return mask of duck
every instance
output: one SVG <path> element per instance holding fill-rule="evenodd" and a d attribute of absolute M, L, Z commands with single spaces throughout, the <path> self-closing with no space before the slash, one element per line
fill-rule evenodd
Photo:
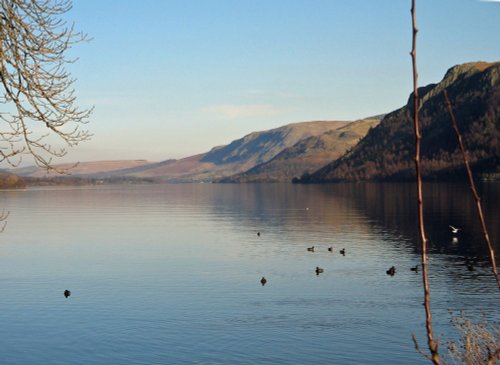
<path fill-rule="evenodd" d="M 474 264 L 467 264 L 467 269 L 470 271 L 474 271 L 475 269 L 473 265 Z"/>
<path fill-rule="evenodd" d="M 324 272 L 324 269 L 319 267 L 316 267 L 315 271 L 317 276 L 318 274 L 319 276 L 319 274 Z"/>
<path fill-rule="evenodd" d="M 67 298 L 71 295 L 71 291 L 69 290 L 65 290 L 64 293 L 65 298 Z"/>
<path fill-rule="evenodd" d="M 396 272 L 396 270 L 394 266 L 392 266 L 386 271 L 387 275 L 393 276 Z"/>
<path fill-rule="evenodd" d="M 267 279 L 264 277 L 262 277 L 260 281 L 261 285 L 263 286 L 267 283 Z"/>
<path fill-rule="evenodd" d="M 413 267 L 412 266 L 410 270 L 416 272 L 418 272 L 418 266 L 420 265 L 417 265 Z"/>
<path fill-rule="evenodd" d="M 261 233 L 259 232 L 257 232 L 257 236 L 260 237 Z"/>
<path fill-rule="evenodd" d="M 310 246 L 312 247 L 309 247 L 308 246 L 307 251 L 314 252 L 314 246 Z"/>
<path fill-rule="evenodd" d="M 329 248 L 328 246 L 328 251 L 331 252 L 333 252 L 333 248 L 331 245 Z"/>
<path fill-rule="evenodd" d="M 341 254 L 345 256 L 345 248 L 344 248 L 339 251 L 340 253 Z"/>

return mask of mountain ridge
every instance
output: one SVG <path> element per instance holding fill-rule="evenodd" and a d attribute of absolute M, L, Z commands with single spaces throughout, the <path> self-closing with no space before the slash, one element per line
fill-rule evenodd
<path fill-rule="evenodd" d="M 311 172 L 319 168 L 336 159 L 345 153 L 347 149 L 353 147 L 367 132 L 371 128 L 375 126 L 379 123 L 379 119 L 364 119 L 348 123 L 338 128 L 330 130 L 320 135 L 308 137 L 300 140 L 292 146 L 284 149 L 269 161 L 259 164 L 244 172 L 221 179 L 217 182 L 231 183 L 252 182 L 289 182 L 295 177 L 299 176 L 303 173 Z"/>
<path fill-rule="evenodd" d="M 421 140 L 423 176 L 427 179 L 461 178 L 464 171 L 461 155 L 457 151 L 458 145 L 452 128 L 449 114 L 444 101 L 443 90 L 447 90 L 467 149 L 470 161 L 476 173 L 498 173 L 500 158 L 500 63 L 474 62 L 450 67 L 441 82 L 418 88 L 421 96 L 419 113 L 421 124 L 422 142 Z M 373 180 L 379 181 L 396 180 L 408 180 L 414 178 L 414 139 L 412 115 L 412 93 L 406 105 L 386 115 L 379 125 L 371 130 L 354 149 L 339 159 L 323 167 L 311 174 L 304 175 L 294 181 L 309 183 Z"/>
<path fill-rule="evenodd" d="M 247 170 L 261 163 L 267 162 L 285 149 L 292 146 L 298 141 L 314 136 L 320 135 L 328 131 L 347 125 L 349 121 L 313 121 L 311 122 L 297 122 L 264 131 L 253 132 L 233 141 L 227 145 L 214 147 L 209 152 L 174 160 L 168 160 L 153 163 L 141 160 L 117 163 L 115 168 L 110 168 L 114 165 L 111 160 L 107 162 L 108 167 L 102 171 L 90 170 L 86 165 L 97 166 L 99 162 L 90 162 L 78 164 L 75 168 L 68 170 L 72 176 L 96 178 L 126 177 L 137 178 L 151 178 L 165 182 L 210 182 L 223 177 L 233 175 Z M 22 176 L 29 176 L 42 177 L 46 176 L 46 170 L 30 167 L 10 170 Z M 56 167 L 70 167 L 72 164 L 56 165 Z"/>

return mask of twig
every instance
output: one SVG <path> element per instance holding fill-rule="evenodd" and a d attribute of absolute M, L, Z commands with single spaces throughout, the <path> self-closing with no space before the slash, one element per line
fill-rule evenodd
<path fill-rule="evenodd" d="M 417 54 L 416 47 L 417 34 L 418 30 L 416 24 L 416 0 L 412 0 L 412 6 L 411 10 L 412 18 L 412 49 L 411 53 L 413 73 L 413 114 L 415 138 L 415 162 L 417 186 L 418 214 L 419 228 L 422 252 L 421 254 L 422 274 L 424 293 L 424 303 L 426 315 L 426 326 L 428 345 L 431 354 L 430 359 L 435 365 L 440 365 L 441 363 L 438 351 L 438 344 L 434 339 L 432 327 L 432 318 L 430 304 L 430 293 L 427 269 L 427 242 L 425 232 L 423 214 L 423 205 L 422 182 L 420 160 L 420 144 L 421 136 L 418 117 L 419 96 L 418 93 L 418 77 L 416 59 Z"/>
<path fill-rule="evenodd" d="M 496 265 L 495 253 L 492 247 L 488 232 L 486 225 L 482 208 L 481 204 L 481 200 L 477 192 L 474 181 L 469 162 L 455 116 L 452 109 L 451 103 L 449 99 L 448 94 L 446 90 L 444 90 L 444 96 L 451 119 L 453 127 L 455 132 L 466 169 L 469 181 L 471 191 L 475 200 L 478 214 L 481 224 L 485 241 L 487 245 L 489 252 L 492 269 L 494 275 L 499 289 L 500 289 L 500 280 Z"/>
<path fill-rule="evenodd" d="M 496 360 L 500 360 L 500 348 L 494 352 L 494 353 L 489 356 L 487 365 L 494 365 L 496 364 Z"/>

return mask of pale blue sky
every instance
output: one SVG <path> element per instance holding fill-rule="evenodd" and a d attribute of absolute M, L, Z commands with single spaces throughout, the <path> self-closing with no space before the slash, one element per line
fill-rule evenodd
<path fill-rule="evenodd" d="M 74 8 L 68 15 L 78 29 L 88 33 L 94 40 L 77 46 L 70 52 L 80 60 L 69 69 L 77 79 L 76 88 L 80 106 L 95 105 L 95 110 L 88 127 L 95 134 L 94 139 L 71 150 L 66 160 L 145 159 L 156 161 L 202 153 L 217 145 L 226 144 L 253 131 L 266 130 L 293 122 L 313 120 L 352 120 L 391 111 L 406 103 L 411 87 L 411 33 L 410 0 L 94 0 L 74 0 Z M 418 0 L 417 5 L 419 33 L 418 44 L 418 62 L 421 85 L 439 81 L 451 65 L 477 60 L 500 61 L 500 3 L 471 0 Z"/>

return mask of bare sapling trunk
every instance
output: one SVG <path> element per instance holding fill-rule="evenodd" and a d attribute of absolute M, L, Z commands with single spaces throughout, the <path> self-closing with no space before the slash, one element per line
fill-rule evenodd
<path fill-rule="evenodd" d="M 422 275 L 424 291 L 424 302 L 426 317 L 426 324 L 427 340 L 430 353 L 430 356 L 421 351 L 414 336 L 413 339 L 417 350 L 436 365 L 440 365 L 441 362 L 438 351 L 438 344 L 433 335 L 432 324 L 432 317 L 430 305 L 430 292 L 427 265 L 427 242 L 425 232 L 423 210 L 422 178 L 421 174 L 420 147 L 421 136 L 418 115 L 419 105 L 418 82 L 418 75 L 416 62 L 417 58 L 416 43 L 418 30 L 416 24 L 416 0 L 412 0 L 412 6 L 411 10 L 412 20 L 412 50 L 410 54 L 412 59 L 413 79 L 413 115 L 415 138 L 415 162 L 417 190 L 418 214 L 418 223 L 421 245 L 421 255 Z"/>

